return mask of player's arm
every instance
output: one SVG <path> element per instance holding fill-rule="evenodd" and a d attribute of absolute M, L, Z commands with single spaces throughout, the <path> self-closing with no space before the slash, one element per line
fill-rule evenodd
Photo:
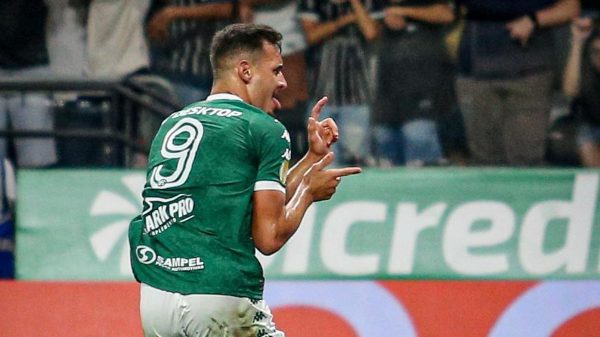
<path fill-rule="evenodd" d="M 452 23 L 455 19 L 455 14 L 451 5 L 444 3 L 435 4 L 426 6 L 391 6 L 385 9 L 385 15 L 398 16 L 404 18 L 408 18 L 419 21 L 435 24 L 447 24 Z"/>
<path fill-rule="evenodd" d="M 361 169 L 357 167 L 353 167 L 334 169 L 324 169 L 333 161 L 333 153 L 329 153 L 318 162 L 314 164 L 305 172 L 292 197 L 286 203 L 286 194 L 276 190 L 263 190 L 255 191 L 253 195 L 253 213 L 252 234 L 255 246 L 263 254 L 270 255 L 281 249 L 298 228 L 307 209 L 314 201 L 326 200 L 332 197 L 343 176 L 360 173 Z"/>
<path fill-rule="evenodd" d="M 169 33 L 168 30 L 170 23 L 176 20 L 186 19 L 211 20 L 219 20 L 231 18 L 235 13 L 235 8 L 233 2 L 218 2 L 214 3 L 209 3 L 186 6 L 167 6 L 156 13 L 151 19 L 148 25 L 148 34 L 151 39 L 159 40 L 167 38 Z"/>

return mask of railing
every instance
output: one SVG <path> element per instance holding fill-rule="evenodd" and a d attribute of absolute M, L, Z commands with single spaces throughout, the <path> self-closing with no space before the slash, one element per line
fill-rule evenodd
<path fill-rule="evenodd" d="M 132 167 L 134 154 L 140 154 L 145 155 L 149 151 L 150 140 L 140 141 L 139 121 L 143 118 L 153 118 L 158 124 L 167 115 L 177 109 L 179 105 L 172 96 L 165 94 L 165 90 L 158 90 L 156 85 L 148 85 L 148 83 L 160 83 L 160 78 L 143 75 L 119 81 L 115 80 L 88 80 L 66 79 L 30 80 L 0 80 L 0 95 L 15 93 L 24 94 L 38 92 L 48 93 L 52 98 L 55 121 L 64 106 L 65 102 L 72 102 L 83 99 L 102 100 L 104 108 L 101 112 L 99 123 L 85 127 L 77 126 L 67 126 L 57 122 L 54 130 L 22 130 L 0 129 L 0 137 L 4 137 L 11 141 L 17 138 L 44 138 L 51 137 L 56 139 L 57 143 L 73 141 L 93 141 L 102 143 L 102 153 L 103 159 L 99 161 L 99 166 L 124 167 Z M 144 115 L 139 114 L 143 111 Z"/>

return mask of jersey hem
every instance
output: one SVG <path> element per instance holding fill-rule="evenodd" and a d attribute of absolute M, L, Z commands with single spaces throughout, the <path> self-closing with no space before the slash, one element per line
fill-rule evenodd
<path fill-rule="evenodd" d="M 200 291 L 186 290 L 176 289 L 172 289 L 168 287 L 163 287 L 147 281 L 138 281 L 138 282 L 163 291 L 185 295 L 200 295 L 204 294 L 211 295 L 217 295 L 232 296 L 236 297 L 253 299 L 258 300 L 262 300 L 263 296 L 262 292 L 259 293 L 250 291 L 245 293 L 241 292 L 232 292 L 217 288 L 207 288 Z"/>

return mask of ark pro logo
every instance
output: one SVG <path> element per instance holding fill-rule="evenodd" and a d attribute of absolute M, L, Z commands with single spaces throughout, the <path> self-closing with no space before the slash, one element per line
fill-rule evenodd
<path fill-rule="evenodd" d="M 151 264 L 155 262 L 157 257 L 157 256 L 153 249 L 147 246 L 141 245 L 136 247 L 136 256 L 139 262 L 143 264 Z"/>

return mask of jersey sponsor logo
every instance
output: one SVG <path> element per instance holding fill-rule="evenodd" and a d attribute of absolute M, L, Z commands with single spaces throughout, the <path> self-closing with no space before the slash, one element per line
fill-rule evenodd
<path fill-rule="evenodd" d="M 139 262 L 143 264 L 151 264 L 155 262 L 157 258 L 157 256 L 153 249 L 147 246 L 141 245 L 136 247 L 136 256 Z"/>
<path fill-rule="evenodd" d="M 204 263 L 200 257 L 186 258 L 177 257 L 169 258 L 163 258 L 162 256 L 158 256 L 156 261 L 156 265 L 169 270 L 177 272 L 178 271 L 187 271 L 200 270 L 204 269 Z"/>
<path fill-rule="evenodd" d="M 159 255 L 150 247 L 143 245 L 136 246 L 136 256 L 139 262 L 146 265 L 154 264 L 154 265 L 173 271 L 191 271 L 204 269 L 204 263 L 200 257 L 185 258 L 181 257 L 173 257 L 167 258 Z"/>
<path fill-rule="evenodd" d="M 288 131 L 286 130 L 284 130 L 284 132 L 281 137 L 281 138 L 286 140 L 289 143 L 291 143 L 291 139 Z"/>
<path fill-rule="evenodd" d="M 194 202 L 190 195 L 185 194 L 181 194 L 168 199 L 153 197 L 144 199 L 144 204 L 146 208 L 142 213 L 145 225 L 144 232 L 152 236 L 162 233 L 176 223 L 183 223 L 195 217 L 193 213 L 194 207 Z"/>
<path fill-rule="evenodd" d="M 225 109 L 212 107 L 195 107 L 187 109 L 175 113 L 171 115 L 171 118 L 176 118 L 191 115 L 205 115 L 223 117 L 231 118 L 232 117 L 237 117 L 243 115 L 243 113 L 239 111 L 229 109 Z"/>
<path fill-rule="evenodd" d="M 282 184 L 286 184 L 288 170 L 289 168 L 289 162 L 288 160 L 284 160 L 281 165 L 279 173 L 280 177 L 280 181 Z"/>
<path fill-rule="evenodd" d="M 279 172 L 279 178 L 281 183 L 284 184 L 286 183 L 288 170 L 289 168 L 289 161 L 291 160 L 292 154 L 290 149 L 288 145 L 283 154 L 281 156 L 284 160 L 281 165 Z M 285 139 L 289 145 L 291 141 L 289 133 L 287 130 L 284 130 L 283 134 L 281 135 L 281 139 Z"/>

